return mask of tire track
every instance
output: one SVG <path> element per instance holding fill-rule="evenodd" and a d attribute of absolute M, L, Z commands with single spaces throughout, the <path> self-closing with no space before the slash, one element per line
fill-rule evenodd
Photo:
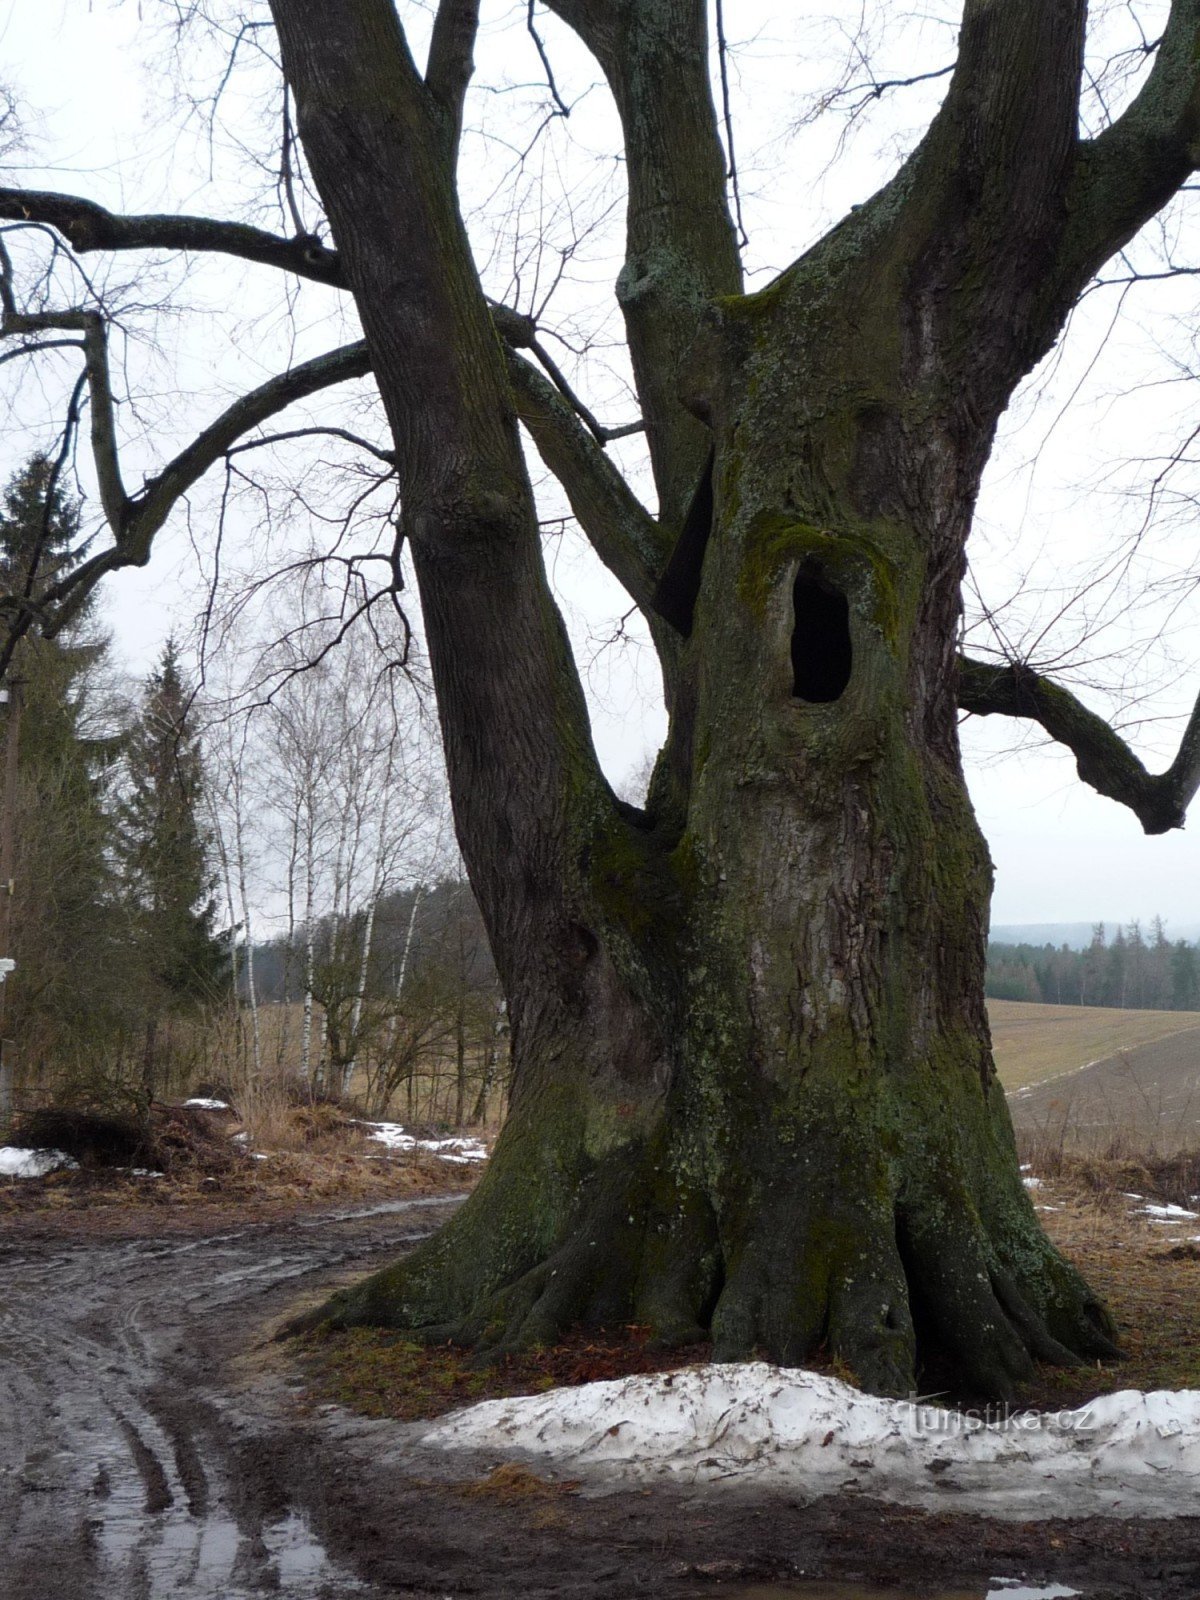
<path fill-rule="evenodd" d="M 229 1412 L 217 1404 L 216 1373 L 205 1370 L 203 1352 L 215 1338 L 263 1314 L 272 1295 L 283 1302 L 299 1283 L 320 1281 L 385 1251 L 394 1253 L 434 1231 L 452 1200 L 412 1201 L 181 1240 L 143 1240 L 5 1248 L 1 1253 L 4 1289 L 0 1315 L 0 1595 L 3 1600 L 248 1600 L 268 1595 L 304 1600 L 376 1595 L 327 1552 L 308 1520 L 264 1468 L 258 1482 Z"/>

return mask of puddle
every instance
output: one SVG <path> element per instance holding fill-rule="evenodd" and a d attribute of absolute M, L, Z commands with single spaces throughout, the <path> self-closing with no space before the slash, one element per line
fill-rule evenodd
<path fill-rule="evenodd" d="M 985 1584 L 975 1583 L 934 1592 L 924 1590 L 919 1592 L 859 1584 L 804 1583 L 788 1585 L 756 1585 L 731 1589 L 721 1586 L 720 1593 L 724 1600 L 1076 1600 L 1086 1600 L 1081 1591 L 1055 1582 L 1043 1585 L 1029 1584 L 1022 1580 L 994 1579 Z M 705 1591 L 705 1600 L 711 1600 L 711 1591 Z"/>
<path fill-rule="evenodd" d="M 370 1206 L 324 1212 L 315 1217 L 297 1219 L 293 1226 L 300 1228 L 320 1228 L 331 1222 L 352 1221 L 376 1216 L 391 1215 L 461 1204 L 465 1196 L 458 1193 L 385 1202 Z"/>

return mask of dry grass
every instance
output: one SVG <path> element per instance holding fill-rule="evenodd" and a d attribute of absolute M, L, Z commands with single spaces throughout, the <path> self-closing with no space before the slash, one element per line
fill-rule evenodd
<path fill-rule="evenodd" d="M 467 1481 L 455 1486 L 458 1493 L 470 1499 L 484 1499 L 506 1506 L 527 1505 L 531 1502 L 548 1502 L 577 1493 L 582 1484 L 579 1479 L 554 1480 L 543 1478 L 527 1467 L 513 1462 L 499 1465 L 481 1479 Z"/>
<path fill-rule="evenodd" d="M 425 1152 L 389 1153 L 367 1136 L 348 1110 L 325 1102 L 290 1104 L 284 1087 L 251 1103 L 253 1116 L 245 1124 L 232 1112 L 211 1112 L 188 1107 L 156 1106 L 141 1156 L 127 1165 L 99 1162 L 85 1157 L 80 1171 L 59 1171 L 45 1178 L 0 1181 L 0 1213 L 78 1209 L 178 1207 L 200 1202 L 237 1205 L 253 1216 L 256 1207 L 341 1201 L 368 1201 L 468 1189 L 478 1177 L 478 1168 L 447 1163 Z M 151 1177 L 131 1170 L 134 1165 L 159 1174 Z M 245 1144 L 232 1136 L 242 1132 L 252 1135 Z"/>
<path fill-rule="evenodd" d="M 564 1336 L 556 1345 L 481 1361 L 470 1351 L 448 1345 L 428 1346 L 412 1342 L 401 1333 L 380 1329 L 321 1330 L 299 1337 L 292 1346 L 308 1383 L 308 1403 L 334 1402 L 374 1418 L 413 1420 L 434 1417 L 484 1399 L 533 1394 L 559 1387 L 613 1379 L 637 1373 L 667 1371 L 709 1359 L 711 1347 L 707 1343 L 665 1351 L 651 1344 L 649 1328 L 634 1324 L 605 1330 L 577 1330 Z"/>
<path fill-rule="evenodd" d="M 988 1011 L 997 1066 L 1002 1083 L 1009 1093 L 1082 1068 L 1086 1065 L 1188 1030 L 1200 1029 L 1200 1013 L 1122 1010 L 1111 1008 L 1046 1005 L 1024 1002 L 989 1000 Z"/>
<path fill-rule="evenodd" d="M 1175 1162 L 1164 1166 L 1155 1159 L 1109 1164 L 1068 1160 L 1059 1176 L 1046 1179 L 1036 1195 L 1044 1227 L 1059 1249 L 1078 1267 L 1112 1312 L 1126 1359 L 1122 1362 L 1069 1369 L 1041 1368 L 1025 1403 L 1045 1407 L 1082 1404 L 1098 1395 L 1126 1389 L 1200 1388 L 1200 1324 L 1195 1313 L 1200 1302 L 1200 1250 L 1190 1236 L 1200 1232 L 1200 1223 L 1193 1221 L 1177 1228 L 1154 1223 L 1121 1188 L 1165 1201 L 1179 1195 L 1200 1163 L 1200 1156 L 1192 1155 L 1188 1169 Z"/>

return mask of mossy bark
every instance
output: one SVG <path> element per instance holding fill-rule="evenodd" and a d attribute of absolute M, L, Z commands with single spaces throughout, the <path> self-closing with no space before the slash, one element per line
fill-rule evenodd
<path fill-rule="evenodd" d="M 876 1391 L 904 1392 L 923 1361 L 960 1389 L 1005 1394 L 1038 1357 L 1062 1361 L 1113 1354 L 1108 1316 L 1044 1237 L 1022 1185 L 982 1003 L 990 867 L 960 771 L 955 702 L 961 578 L 974 497 L 1000 410 L 1056 334 L 1070 297 L 1046 269 L 1065 227 L 1076 147 L 1075 102 L 1051 91 L 1077 68 L 1083 9 L 967 5 L 959 70 L 927 137 L 893 182 L 758 296 L 740 294 L 704 71 L 703 7 L 690 0 L 554 0 L 615 81 L 630 159 L 630 258 L 621 288 L 668 532 L 711 452 L 711 530 L 683 526 L 688 621 L 663 657 L 672 728 L 643 813 L 617 804 L 598 770 L 579 683 L 540 557 L 536 512 L 520 452 L 506 362 L 488 316 L 453 195 L 454 118 L 417 73 L 390 4 L 273 0 L 301 133 L 357 304 L 400 460 L 405 534 L 417 574 L 460 841 L 509 1000 L 513 1045 L 512 1111 L 482 1184 L 437 1239 L 326 1306 L 327 1321 L 383 1323 L 492 1350 L 545 1341 L 576 1322 L 646 1321 L 667 1342 L 711 1332 L 718 1355 L 802 1362 L 824 1347 Z M 664 122 L 654 62 L 687 41 L 687 87 Z M 596 544 L 619 571 L 620 520 Z M 690 127 L 703 133 L 705 161 L 685 160 Z M 630 592 L 648 587 L 639 555 Z"/>
<path fill-rule="evenodd" d="M 381 1322 L 496 1350 L 552 1339 L 571 1323 L 639 1320 L 668 1342 L 711 1334 L 718 1357 L 803 1362 L 824 1348 L 878 1392 L 907 1392 L 922 1361 L 965 1391 L 1006 1394 L 1038 1357 L 1064 1362 L 1114 1353 L 1108 1316 L 1045 1238 L 1021 1181 L 1004 1097 L 992 1064 L 982 983 L 991 865 L 971 811 L 959 763 L 951 666 L 963 542 L 971 508 L 969 468 L 947 430 L 907 415 L 887 382 L 857 386 L 843 351 L 834 385 L 804 352 L 802 324 L 830 274 L 822 267 L 768 303 L 728 302 L 709 330 L 707 410 L 716 440 L 715 525 L 684 665 L 691 682 L 686 805 L 660 770 L 646 815 L 620 818 L 591 790 L 573 796 L 568 876 L 576 955 L 570 984 L 507 945 L 515 1007 L 515 1084 L 510 1118 L 480 1188 L 437 1239 L 325 1308 L 331 1320 Z M 805 637 L 794 604 L 799 573 L 844 599 L 850 671 L 842 692 L 820 704 L 796 696 L 796 653 L 830 643 Z M 824 352 L 835 316 L 852 323 L 832 292 L 820 321 Z"/>

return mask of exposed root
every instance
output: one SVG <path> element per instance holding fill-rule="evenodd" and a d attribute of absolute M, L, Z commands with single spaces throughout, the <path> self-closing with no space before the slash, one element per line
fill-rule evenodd
<path fill-rule="evenodd" d="M 939 1384 L 967 1395 L 1005 1400 L 1033 1376 L 1035 1360 L 1064 1366 L 1117 1355 L 1111 1321 L 1081 1279 L 1047 1242 L 1016 1172 L 987 1188 L 990 1210 L 983 1216 L 967 1183 L 920 1151 L 906 1168 L 917 1176 L 897 1193 L 897 1168 L 877 1152 L 870 1161 L 830 1140 L 821 1155 L 774 1165 L 766 1194 L 746 1185 L 722 1215 L 703 1193 L 671 1184 L 661 1148 L 629 1147 L 573 1185 L 574 1202 L 550 1234 L 520 1174 L 494 1169 L 443 1231 L 407 1258 L 293 1322 L 285 1332 L 366 1324 L 403 1328 L 416 1340 L 472 1348 L 485 1360 L 555 1344 L 571 1329 L 637 1322 L 664 1346 L 698 1343 L 711 1333 L 716 1360 L 765 1358 L 787 1366 L 833 1356 L 870 1392 L 901 1396 L 915 1389 L 918 1371 L 932 1362 Z M 832 1180 L 854 1172 L 854 1192 Z"/>

